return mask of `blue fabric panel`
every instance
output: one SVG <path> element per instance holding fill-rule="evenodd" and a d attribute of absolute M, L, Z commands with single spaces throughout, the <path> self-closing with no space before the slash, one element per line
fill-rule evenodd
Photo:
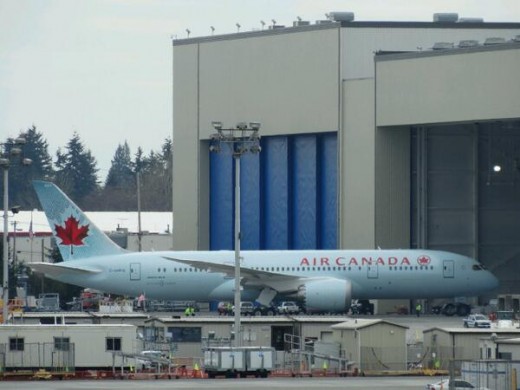
<path fill-rule="evenodd" d="M 317 139 L 315 135 L 300 135 L 293 138 L 291 155 L 292 161 L 292 195 L 291 204 L 293 208 L 291 215 L 292 249 L 313 249 L 317 248 L 318 239 L 317 232 Z"/>
<path fill-rule="evenodd" d="M 222 250 L 226 249 L 230 250 L 234 248 L 234 208 L 233 204 L 234 190 L 233 178 L 234 174 L 233 159 L 230 151 L 225 148 L 219 153 L 210 153 L 210 250 Z"/>
<path fill-rule="evenodd" d="M 241 249 L 253 250 L 260 249 L 260 184 L 260 167 L 259 163 L 260 159 L 259 154 L 246 153 L 241 158 L 241 167 L 240 171 L 241 179 L 241 245 Z"/>
<path fill-rule="evenodd" d="M 319 199 L 320 203 L 319 234 L 319 242 L 318 249 L 337 249 L 338 244 L 337 235 L 337 139 L 337 133 L 331 133 L 322 136 L 320 141 L 319 164 Z"/>
<path fill-rule="evenodd" d="M 262 168 L 262 181 L 263 215 L 262 238 L 262 245 L 263 249 L 289 249 L 288 217 L 289 213 L 288 204 L 288 137 L 264 137 L 262 140 L 262 150 L 261 154 Z"/>

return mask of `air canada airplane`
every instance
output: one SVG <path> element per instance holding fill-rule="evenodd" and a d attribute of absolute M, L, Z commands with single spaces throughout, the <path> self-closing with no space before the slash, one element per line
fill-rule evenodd
<path fill-rule="evenodd" d="M 498 279 L 474 259 L 453 253 L 430 250 L 304 250 L 241 251 L 241 282 L 243 299 L 254 300 L 263 305 L 269 305 L 273 299 L 286 298 L 300 299 L 308 312 L 344 312 L 350 307 L 351 299 L 431 298 L 479 295 L 498 286 Z M 144 293 L 148 299 L 191 300 L 199 301 L 232 300 L 234 296 L 234 251 L 181 251 L 129 252 L 119 247 L 87 218 L 85 214 L 56 186 L 50 182 L 34 181 L 34 186 L 44 210 L 64 261 L 59 263 L 30 263 L 30 267 L 52 279 L 115 294 L 134 296 Z"/>

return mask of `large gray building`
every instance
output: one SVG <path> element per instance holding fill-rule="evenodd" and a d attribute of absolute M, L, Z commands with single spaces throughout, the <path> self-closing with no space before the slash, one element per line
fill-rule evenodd
<path fill-rule="evenodd" d="M 448 250 L 477 257 L 502 278 L 502 292 L 513 293 L 517 273 L 510 272 L 520 251 L 520 148 L 520 79 L 516 73 L 520 66 L 520 23 L 499 23 L 465 22 L 456 18 L 447 22 L 372 22 L 340 21 L 217 36 L 177 40 L 173 41 L 174 63 L 174 249 L 233 249 L 233 166 L 231 153 L 210 154 L 208 146 L 213 129 L 210 122 L 219 121 L 230 127 L 241 121 L 261 121 L 262 153 L 242 158 L 242 249 L 358 248 L 397 248 L 420 247 Z"/>

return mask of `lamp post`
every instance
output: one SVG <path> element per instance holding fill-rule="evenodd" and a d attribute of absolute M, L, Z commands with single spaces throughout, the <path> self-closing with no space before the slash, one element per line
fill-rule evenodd
<path fill-rule="evenodd" d="M 13 141 L 11 141 L 4 143 L 0 143 L 3 149 L 0 159 L 0 166 L 3 170 L 3 187 L 4 191 L 3 196 L 3 216 L 4 220 L 3 233 L 3 310 L 3 324 L 7 324 L 8 310 L 9 291 L 8 246 L 8 211 L 9 207 L 8 196 L 8 173 L 11 162 L 11 158 L 15 157 L 20 157 L 22 152 L 21 148 L 26 142 L 25 138 L 21 135 Z M 22 158 L 21 162 L 24 165 L 29 165 L 33 162 L 27 158 Z"/>
<path fill-rule="evenodd" d="M 240 243 L 241 239 L 240 224 L 240 157 L 246 153 L 257 153 L 261 152 L 259 132 L 261 124 L 258 122 L 251 122 L 248 124 L 244 122 L 240 122 L 233 128 L 223 128 L 222 122 L 212 122 L 212 125 L 217 132 L 211 136 L 210 147 L 210 152 L 220 152 L 227 144 L 232 153 L 234 159 L 235 173 L 235 219 L 234 223 L 235 229 L 234 239 L 235 247 L 235 273 L 234 296 L 234 346 L 238 348 L 241 344 L 241 331 L 240 326 L 241 317 L 240 306 L 241 302 L 240 279 Z"/>

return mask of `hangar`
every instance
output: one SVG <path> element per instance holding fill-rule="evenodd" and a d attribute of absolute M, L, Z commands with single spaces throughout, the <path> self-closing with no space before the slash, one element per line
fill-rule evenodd
<path fill-rule="evenodd" d="M 337 20 L 289 27 L 173 41 L 174 238 L 175 250 L 233 249 L 233 167 L 231 154 L 208 152 L 213 120 L 232 126 L 238 122 L 260 121 L 262 153 L 241 158 L 242 249 L 419 248 L 444 249 L 478 258 L 501 278 L 501 293 L 518 293 L 518 272 L 510 272 L 520 254 L 520 193 L 517 183 L 520 179 L 520 80 L 516 74 L 520 64 L 520 23 L 493 23 L 455 18 L 434 18 L 434 22 L 372 22 Z"/>

